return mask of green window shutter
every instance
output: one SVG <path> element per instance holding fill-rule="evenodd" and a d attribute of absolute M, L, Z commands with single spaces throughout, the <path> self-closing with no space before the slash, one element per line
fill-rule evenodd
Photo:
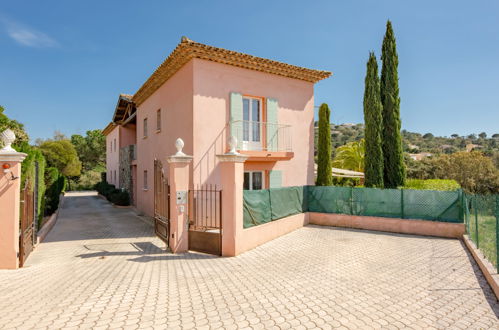
<path fill-rule="evenodd" d="M 278 170 L 271 170 L 269 173 L 269 188 L 278 188 L 282 186 L 282 171 Z"/>
<path fill-rule="evenodd" d="M 243 99 L 241 93 L 231 92 L 230 95 L 230 134 L 227 139 L 232 135 L 237 138 L 237 149 L 241 149 L 243 134 L 243 127 L 242 123 L 243 117 Z"/>
<path fill-rule="evenodd" d="M 267 98 L 266 106 L 267 114 L 267 151 L 278 151 L 278 126 L 277 128 L 278 120 L 278 100 L 271 98 Z"/>

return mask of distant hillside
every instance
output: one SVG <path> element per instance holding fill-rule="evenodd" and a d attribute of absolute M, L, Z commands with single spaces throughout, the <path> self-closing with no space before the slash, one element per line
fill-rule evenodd
<path fill-rule="evenodd" d="M 411 132 L 402 129 L 404 151 L 408 153 L 422 153 L 422 152 L 435 154 L 452 153 L 459 151 L 465 151 L 471 148 L 482 151 L 487 155 L 493 157 L 496 161 L 499 156 L 499 132 L 490 137 L 483 133 L 476 135 L 461 136 L 454 134 L 450 137 L 443 137 L 435 136 L 430 133 L 423 134 Z M 349 142 L 360 140 L 364 137 L 364 124 L 343 124 L 339 125 L 331 124 L 331 131 L 333 150 Z M 315 124 L 317 138 L 317 121 Z"/>

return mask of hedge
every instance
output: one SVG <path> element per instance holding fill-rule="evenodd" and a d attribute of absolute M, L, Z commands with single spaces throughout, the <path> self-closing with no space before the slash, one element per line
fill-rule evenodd
<path fill-rule="evenodd" d="M 26 153 L 27 155 L 21 166 L 21 189 L 24 188 L 27 179 L 34 181 L 36 178 L 36 163 L 38 163 L 38 181 L 37 210 L 37 227 L 38 229 L 45 214 L 45 200 L 44 196 L 46 192 L 45 178 L 44 175 L 46 167 L 46 161 L 40 150 L 25 143 L 20 146 L 16 149 L 20 152 Z"/>
<path fill-rule="evenodd" d="M 102 181 L 102 182 L 97 183 L 94 187 L 100 195 L 104 196 L 107 200 L 116 205 L 125 206 L 130 205 L 130 197 L 128 192 L 124 190 L 117 189 L 114 185 Z"/>

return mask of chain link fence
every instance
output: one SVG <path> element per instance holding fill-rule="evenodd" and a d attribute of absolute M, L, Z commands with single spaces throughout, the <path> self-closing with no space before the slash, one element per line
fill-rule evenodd
<path fill-rule="evenodd" d="M 499 273 L 499 195 L 473 195 L 465 194 L 464 199 L 464 208 L 466 229 L 469 237 L 480 251 L 484 254 L 485 258 L 492 263 Z"/>

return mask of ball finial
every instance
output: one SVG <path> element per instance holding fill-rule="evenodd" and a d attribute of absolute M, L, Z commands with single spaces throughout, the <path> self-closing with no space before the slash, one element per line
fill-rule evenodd
<path fill-rule="evenodd" d="M 184 146 L 184 141 L 180 138 L 178 138 L 175 143 L 175 146 L 177 150 L 177 152 L 175 156 L 185 156 L 185 154 L 182 150 Z"/>
<path fill-rule="evenodd" d="M 7 129 L 0 133 L 0 141 L 2 146 L 3 144 L 3 148 L 0 151 L 7 152 L 15 152 L 15 151 L 11 146 L 14 141 L 15 141 L 16 137 L 14 133 L 11 129 Z"/>
<path fill-rule="evenodd" d="M 237 146 L 238 141 L 236 137 L 233 135 L 232 134 L 229 138 L 228 142 L 229 148 L 229 153 L 232 154 L 237 154 L 236 148 Z"/>

